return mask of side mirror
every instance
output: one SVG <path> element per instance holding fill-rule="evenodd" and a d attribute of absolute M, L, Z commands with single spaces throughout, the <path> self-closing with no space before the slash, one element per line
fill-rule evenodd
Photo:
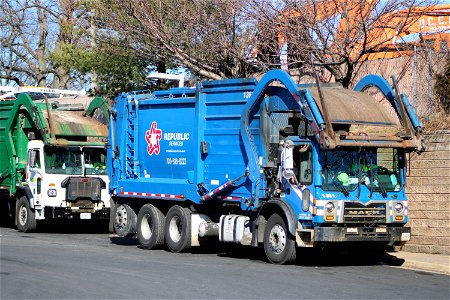
<path fill-rule="evenodd" d="M 29 164 L 30 168 L 34 168 L 35 166 L 37 154 L 37 152 L 32 150 L 32 151 L 29 152 Z"/>

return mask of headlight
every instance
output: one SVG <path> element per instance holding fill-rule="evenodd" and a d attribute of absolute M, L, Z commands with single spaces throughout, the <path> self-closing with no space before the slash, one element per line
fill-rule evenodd
<path fill-rule="evenodd" d="M 394 207 L 394 208 L 397 213 L 402 213 L 404 208 L 402 203 L 396 203 Z"/>
<path fill-rule="evenodd" d="M 325 207 L 328 213 L 332 213 L 335 208 L 335 205 L 331 202 L 327 202 L 329 203 L 326 203 Z"/>
<path fill-rule="evenodd" d="M 47 193 L 49 197 L 56 197 L 57 195 L 57 190 L 55 189 L 48 189 Z"/>

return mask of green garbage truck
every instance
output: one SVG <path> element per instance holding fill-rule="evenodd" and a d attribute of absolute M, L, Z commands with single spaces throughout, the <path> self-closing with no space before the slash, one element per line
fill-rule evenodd
<path fill-rule="evenodd" d="M 2 217 L 9 217 L 14 223 L 19 231 L 27 232 L 35 229 L 40 220 L 49 219 L 100 219 L 109 220 L 110 198 L 108 191 L 109 180 L 106 169 L 106 142 L 108 133 L 107 126 L 93 116 L 99 112 L 105 116 L 109 114 L 107 102 L 102 98 L 98 97 L 91 101 L 87 109 L 78 103 L 60 103 L 56 100 L 45 97 L 39 100 L 33 100 L 29 94 L 22 93 L 14 100 L 0 101 L 0 198 Z"/>

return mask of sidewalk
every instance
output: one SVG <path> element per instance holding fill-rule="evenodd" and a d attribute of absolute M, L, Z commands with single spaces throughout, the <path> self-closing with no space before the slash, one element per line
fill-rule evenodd
<path fill-rule="evenodd" d="M 384 257 L 384 262 L 389 265 L 398 266 L 404 268 L 420 270 L 450 275 L 450 256 L 448 255 L 437 254 L 419 253 L 408 252 L 402 251 L 397 252 L 387 252 Z"/>

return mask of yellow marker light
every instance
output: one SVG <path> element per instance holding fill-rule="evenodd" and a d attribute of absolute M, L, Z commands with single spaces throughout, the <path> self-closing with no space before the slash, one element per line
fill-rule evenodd
<path fill-rule="evenodd" d="M 326 220 L 329 221 L 335 220 L 333 219 L 336 217 L 332 216 L 328 216 L 330 215 L 326 216 Z"/>
<path fill-rule="evenodd" d="M 49 185 L 50 187 L 54 187 L 57 186 L 53 183 L 50 183 Z"/>
<path fill-rule="evenodd" d="M 403 221 L 404 217 L 401 215 L 397 216 L 395 216 L 395 221 Z"/>

